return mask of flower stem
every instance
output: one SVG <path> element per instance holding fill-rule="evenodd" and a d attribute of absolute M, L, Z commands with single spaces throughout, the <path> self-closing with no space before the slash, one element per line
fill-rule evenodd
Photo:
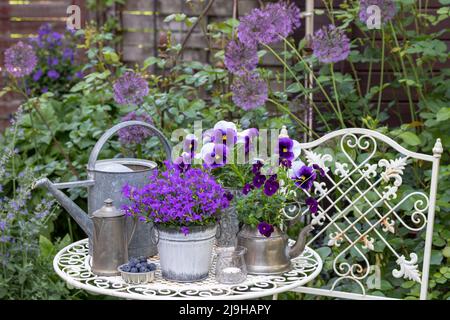
<path fill-rule="evenodd" d="M 381 108 L 382 93 L 383 89 L 384 71 L 385 48 L 385 35 L 384 28 L 381 29 L 382 39 L 382 51 L 381 62 L 380 79 L 379 90 L 377 108 L 376 115 L 376 119 L 378 119 Z"/>
<path fill-rule="evenodd" d="M 342 128 L 344 128 L 346 127 L 344 122 L 343 120 L 341 108 L 340 109 L 339 97 L 337 89 L 336 81 L 334 71 L 334 63 L 331 63 L 330 66 L 330 72 L 332 80 L 335 97 L 337 109 L 338 109 L 338 118 Z"/>

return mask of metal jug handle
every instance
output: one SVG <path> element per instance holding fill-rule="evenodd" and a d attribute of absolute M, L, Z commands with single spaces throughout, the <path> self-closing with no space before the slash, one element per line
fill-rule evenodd
<path fill-rule="evenodd" d="M 95 164 L 98 158 L 100 152 L 107 140 L 113 136 L 117 132 L 122 129 L 126 127 L 139 125 L 147 128 L 158 137 L 163 146 L 165 150 L 166 155 L 166 159 L 171 163 L 171 147 L 168 139 L 164 136 L 162 132 L 150 124 L 140 121 L 126 121 L 118 124 L 114 126 L 105 132 L 97 142 L 94 147 L 90 155 L 88 165 L 88 170 L 92 172 L 95 168 Z"/>

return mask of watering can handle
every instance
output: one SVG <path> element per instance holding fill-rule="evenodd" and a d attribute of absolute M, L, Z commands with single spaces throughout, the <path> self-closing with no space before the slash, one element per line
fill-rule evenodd
<path fill-rule="evenodd" d="M 120 130 L 126 127 L 139 125 L 147 128 L 154 134 L 158 137 L 163 146 L 165 150 L 167 160 L 171 163 L 171 147 L 169 142 L 162 132 L 160 131 L 152 125 L 141 121 L 126 121 L 118 124 L 106 131 L 97 142 L 92 151 L 89 158 L 88 166 L 88 170 L 94 170 L 97 159 L 100 152 L 107 140 Z"/>

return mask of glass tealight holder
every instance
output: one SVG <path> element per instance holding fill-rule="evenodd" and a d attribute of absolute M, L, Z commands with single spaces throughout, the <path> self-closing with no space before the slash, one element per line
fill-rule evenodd
<path fill-rule="evenodd" d="M 217 252 L 216 269 L 215 275 L 216 279 L 219 283 L 226 284 L 237 284 L 242 282 L 246 280 L 247 274 L 247 268 L 245 262 L 244 256 L 247 250 L 247 249 L 241 246 L 229 248 L 222 248 Z"/>

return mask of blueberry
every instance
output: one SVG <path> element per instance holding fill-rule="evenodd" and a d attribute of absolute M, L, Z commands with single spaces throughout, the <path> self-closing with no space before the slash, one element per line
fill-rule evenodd
<path fill-rule="evenodd" d="M 153 263 L 151 263 L 147 265 L 147 269 L 150 271 L 152 271 L 156 270 L 156 265 Z"/>
<path fill-rule="evenodd" d="M 142 266 L 139 270 L 139 272 L 143 272 L 141 273 L 147 272 L 147 268 L 143 267 Z"/>
<path fill-rule="evenodd" d="M 142 262 L 140 263 L 141 267 L 147 268 L 148 267 L 148 263 L 146 262 Z"/>
<path fill-rule="evenodd" d="M 143 256 L 142 256 L 138 258 L 140 260 L 138 261 L 142 263 L 143 262 L 147 262 L 147 258 Z"/>
<path fill-rule="evenodd" d="M 131 267 L 129 265 L 125 265 L 121 267 L 121 270 L 125 272 L 130 272 Z"/>
<path fill-rule="evenodd" d="M 134 266 L 138 269 L 142 266 L 141 263 L 138 263 Z"/>
<path fill-rule="evenodd" d="M 137 273 L 138 271 L 138 269 L 134 267 L 132 267 L 130 271 L 132 273 Z"/>

